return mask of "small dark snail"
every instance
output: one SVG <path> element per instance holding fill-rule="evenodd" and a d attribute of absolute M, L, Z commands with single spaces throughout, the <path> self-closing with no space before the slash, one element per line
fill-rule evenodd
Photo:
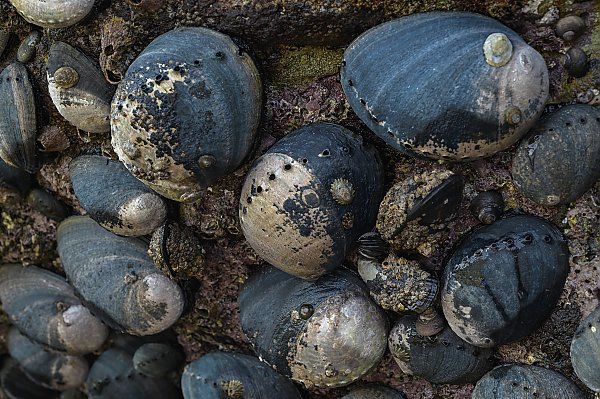
<path fill-rule="evenodd" d="M 0 157 L 9 165 L 20 168 L 30 173 L 34 173 L 37 168 L 36 143 L 36 112 L 33 91 L 26 68 L 20 63 L 16 62 L 7 66 L 0 74 Z"/>
<path fill-rule="evenodd" d="M 566 241 L 557 227 L 542 218 L 528 215 L 514 215 L 476 229 L 458 245 L 445 267 L 441 295 L 442 308 L 450 327 L 462 339 L 476 346 L 490 347 L 515 341 L 529 334 L 540 326 L 551 313 L 559 298 L 565 283 L 569 268 L 569 253 Z"/>
<path fill-rule="evenodd" d="M 80 201 L 82 206 L 96 222 L 105 228 L 119 235 L 132 236 L 139 236 L 150 234 L 157 228 L 163 224 L 167 216 L 167 205 L 164 199 L 133 176 L 124 166 L 121 162 L 95 155 L 84 155 L 76 158 L 69 164 L 69 170 L 75 194 Z M 110 195 L 105 194 L 110 191 Z"/>
<path fill-rule="evenodd" d="M 60 276 L 49 271 L 33 266 L 24 267 L 20 265 L 1 265 L 0 270 L 0 299 L 3 309 L 8 315 L 11 322 L 22 332 L 34 340 L 57 350 L 75 354 L 83 354 L 92 352 L 99 349 L 107 337 L 108 329 L 82 305 L 80 300 L 76 297 L 73 288 Z"/>
<path fill-rule="evenodd" d="M 342 399 L 406 399 L 406 397 L 400 392 L 391 388 L 382 385 L 374 384 L 369 384 L 364 386 L 352 389 L 349 393 L 343 396 Z"/>
<path fill-rule="evenodd" d="M 377 26 L 364 33 L 347 47 L 341 67 L 341 81 L 343 89 L 352 108 L 365 124 L 390 146 L 407 154 L 438 159 L 468 160 L 491 155 L 512 145 L 532 126 L 541 114 L 549 94 L 548 72 L 544 59 L 513 31 L 497 21 L 484 16 L 465 12 L 430 12 L 409 15 Z"/>
<path fill-rule="evenodd" d="M 129 67 L 118 87 L 112 103 L 111 116 L 112 145 L 119 158 L 135 176 L 163 196 L 177 201 L 190 202 L 197 200 L 202 190 L 220 177 L 237 169 L 245 159 L 253 146 L 261 113 L 262 93 L 260 77 L 249 55 L 241 50 L 228 36 L 209 29 L 193 27 L 176 29 L 155 38 Z"/>
<path fill-rule="evenodd" d="M 300 399 L 301 395 L 291 381 L 274 371 L 267 365 L 256 358 L 238 353 L 212 352 L 186 365 L 181 380 L 184 399 L 220 399 L 224 398 L 235 399 L 251 398 L 256 399 Z"/>
<path fill-rule="evenodd" d="M 416 330 L 417 317 L 413 316 L 402 316 L 390 333 L 388 340 L 389 348 L 394 359 L 404 373 L 421 377 L 434 384 L 463 384 L 477 381 L 480 377 L 492 368 L 494 364 L 493 353 L 492 349 L 478 348 L 463 341 L 447 325 L 442 331 L 435 335 L 427 337 L 420 335 Z"/>
<path fill-rule="evenodd" d="M 578 399 L 586 398 L 582 391 L 572 382 L 560 373 L 549 369 L 531 365 L 507 364 L 497 367 L 485 374 L 477 383 L 472 394 L 472 399 L 520 399 L 543 398 Z"/>
<path fill-rule="evenodd" d="M 10 399 L 55 399 L 57 396 L 57 392 L 41 386 L 28 377 L 19 365 L 17 361 L 11 358 L 5 357 L 0 360 L 1 364 L 0 373 L 0 394 L 3 399 L 6 397 Z"/>
<path fill-rule="evenodd" d="M 481 223 L 490 224 L 497 220 L 501 216 L 504 211 L 504 206 L 505 206 L 503 197 L 501 192 L 496 191 L 486 191 L 480 193 L 472 199 L 469 208 L 472 213 Z"/>
<path fill-rule="evenodd" d="M 600 307 L 598 307 L 585 318 L 580 323 L 571 342 L 570 353 L 571 361 L 575 372 L 579 378 L 587 387 L 596 392 L 600 392 L 600 375 L 597 370 L 600 370 Z"/>
<path fill-rule="evenodd" d="M 557 111 L 542 118 L 540 122 L 520 144 L 513 158 L 512 169 L 513 180 L 517 189 L 526 197 L 543 205 L 567 204 L 577 199 L 593 186 L 600 176 L 600 136 L 596 133 L 600 127 L 600 109 L 589 105 L 577 104 L 562 107 Z"/>
<path fill-rule="evenodd" d="M 35 53 L 36 48 L 40 41 L 41 35 L 39 31 L 32 31 L 21 43 L 17 51 L 17 60 L 22 63 L 26 63 L 30 61 L 33 57 Z"/>
<path fill-rule="evenodd" d="M 41 1 L 19 0 L 9 0 L 10 2 L 27 22 L 46 28 L 64 28 L 75 24 L 84 18 L 93 8 L 95 0 L 49 0 Z"/>
<path fill-rule="evenodd" d="M 280 373 L 308 387 L 337 387 L 347 385 L 361 377 L 380 361 L 386 349 L 387 333 L 387 322 L 382 310 L 373 303 L 363 282 L 355 275 L 344 268 L 340 268 L 312 282 L 289 275 L 273 267 L 265 267 L 247 281 L 241 291 L 238 299 L 242 329 L 252 344 L 257 355 Z"/>
<path fill-rule="evenodd" d="M 118 236 L 104 229 L 90 218 L 85 216 L 74 216 L 62 221 L 57 230 L 58 251 L 64 271 L 72 284 L 88 306 L 106 323 L 114 329 L 136 335 L 151 335 L 167 329 L 179 318 L 183 309 L 183 295 L 178 285 L 157 269 L 147 254 L 147 244 L 136 238 Z M 103 282 L 100 286 L 97 281 Z"/>
<path fill-rule="evenodd" d="M 572 47 L 566 52 L 564 60 L 564 66 L 567 71 L 571 76 L 576 78 L 580 78 L 586 75 L 589 70 L 589 66 L 588 57 L 586 53 L 581 49 L 576 47 Z"/>
<path fill-rule="evenodd" d="M 153 378 L 158 378 L 166 376 L 170 372 L 175 370 L 184 362 L 184 357 L 182 353 L 171 345 L 164 343 L 147 343 L 140 346 L 135 352 L 133 356 L 133 362 L 135 370 L 144 375 Z"/>
<path fill-rule="evenodd" d="M 240 222 L 245 238 L 258 255 L 274 266 L 286 272 L 305 279 L 315 279 L 339 266 L 356 239 L 372 227 L 383 188 L 382 165 L 374 148 L 364 143 L 361 137 L 338 125 L 327 123 L 317 123 L 305 126 L 285 136 L 256 161 L 247 175 L 242 191 L 239 208 Z"/>
<path fill-rule="evenodd" d="M 585 23 L 581 17 L 573 15 L 569 15 L 558 20 L 555 27 L 556 35 L 562 39 L 568 41 L 572 41 L 576 39 L 584 32 L 586 27 Z"/>

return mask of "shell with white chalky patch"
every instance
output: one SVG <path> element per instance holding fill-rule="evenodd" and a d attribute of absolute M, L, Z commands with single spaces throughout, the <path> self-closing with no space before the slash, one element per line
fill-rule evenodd
<path fill-rule="evenodd" d="M 19 0 L 9 0 L 10 2 L 27 22 L 46 28 L 64 28 L 75 24 L 82 20 L 87 15 L 88 15 L 94 6 L 95 0 L 47 0 L 41 1 Z"/>
<path fill-rule="evenodd" d="M 582 382 L 595 392 L 600 392 L 600 376 L 598 372 L 600 369 L 600 307 L 598 307 L 585 318 L 580 323 L 574 335 L 570 349 L 570 356 L 574 371 Z"/>

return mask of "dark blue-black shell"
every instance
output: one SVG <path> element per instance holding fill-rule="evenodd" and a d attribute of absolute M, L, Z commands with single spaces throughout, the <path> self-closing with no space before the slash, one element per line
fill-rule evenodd
<path fill-rule="evenodd" d="M 267 364 L 260 362 L 257 358 L 237 353 L 213 352 L 203 356 L 187 365 L 184 370 L 181 380 L 183 394 L 185 399 L 220 399 L 224 397 L 239 398 L 268 399 L 272 398 L 285 399 L 300 399 L 301 395 L 290 380 L 275 372 Z"/>
<path fill-rule="evenodd" d="M 478 14 L 463 12 L 431 12 L 410 15 L 377 26 L 359 36 L 346 50 L 341 69 L 341 83 L 350 105 L 363 122 L 389 145 L 407 154 L 441 159 L 466 160 L 487 156 L 511 146 L 528 130 L 541 114 L 549 92 L 548 72 L 543 58 L 513 31 L 496 20 Z M 505 51 L 509 58 L 504 65 L 494 66 L 489 63 L 484 53 L 484 43 L 492 33 L 502 33 L 512 44 L 512 51 Z"/>
<path fill-rule="evenodd" d="M 383 193 L 383 168 L 375 148 L 363 142 L 362 138 L 341 126 L 330 123 L 315 123 L 301 128 L 285 136 L 256 161 L 247 176 L 242 190 L 239 213 L 242 230 L 248 242 L 261 257 L 274 266 L 301 278 L 314 279 L 340 265 L 347 252 L 359 236 L 372 228 Z"/>
<path fill-rule="evenodd" d="M 582 381 L 591 389 L 596 392 L 600 392 L 600 356 L 600 306 L 584 319 L 580 323 L 574 335 L 570 349 L 570 355 L 573 368 L 578 377 Z"/>
<path fill-rule="evenodd" d="M 569 270 L 569 253 L 566 241 L 558 228 L 544 219 L 529 215 L 516 215 L 499 220 L 476 230 L 459 244 L 445 267 L 441 297 L 443 311 L 450 326 L 459 337 L 476 346 L 489 347 L 504 344 L 520 339 L 537 329 L 551 313 L 559 299 Z"/>

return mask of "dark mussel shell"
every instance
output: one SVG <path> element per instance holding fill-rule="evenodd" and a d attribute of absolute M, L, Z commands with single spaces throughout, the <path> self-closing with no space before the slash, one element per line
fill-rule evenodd
<path fill-rule="evenodd" d="M 26 374 L 34 381 L 38 384 L 47 388 L 61 391 L 80 386 L 85 381 L 88 371 L 88 365 L 86 360 L 80 356 L 75 356 L 62 352 L 49 350 L 20 333 L 17 328 L 12 327 L 7 334 L 7 348 L 10 355 L 17 360 Z"/>
<path fill-rule="evenodd" d="M 300 399 L 301 395 L 291 381 L 274 371 L 267 365 L 256 358 L 238 353 L 213 352 L 203 356 L 187 365 L 184 370 L 181 381 L 184 399 L 204 399 L 239 398 L 268 399 L 274 398 L 281 399 Z"/>
<path fill-rule="evenodd" d="M 69 164 L 69 170 L 75 194 L 80 201 L 82 206 L 92 218 L 105 228 L 119 235 L 132 236 L 139 236 L 150 234 L 164 222 L 167 216 L 167 205 L 164 199 L 133 176 L 124 166 L 121 162 L 94 155 L 84 155 L 76 158 Z"/>
<path fill-rule="evenodd" d="M 490 155 L 512 145 L 533 125 L 542 112 L 549 93 L 548 71 L 544 59 L 512 30 L 497 21 L 485 16 L 464 12 L 431 12 L 410 15 L 377 26 L 359 36 L 345 51 L 341 71 L 341 83 L 351 106 L 364 123 L 389 145 L 410 155 L 417 155 L 440 159 L 467 160 Z"/>
<path fill-rule="evenodd" d="M 591 389 L 596 392 L 600 392 L 600 306 L 584 319 L 580 323 L 571 342 L 570 355 L 573 368 L 580 380 Z"/>
<path fill-rule="evenodd" d="M 352 389 L 349 393 L 343 396 L 342 399 L 406 399 L 406 397 L 400 392 L 391 388 L 382 385 L 374 384 L 369 384 L 364 386 Z"/>
<path fill-rule="evenodd" d="M 201 191 L 220 177 L 237 169 L 245 159 L 253 146 L 261 113 L 262 93 L 260 77 L 249 55 L 243 51 L 227 36 L 209 29 L 194 27 L 176 29 L 157 37 L 133 62 L 118 87 L 112 103 L 111 118 L 112 144 L 119 158 L 135 176 L 165 197 L 178 201 L 189 202 L 198 199 Z"/>
<path fill-rule="evenodd" d="M 32 175 L 19 168 L 9 165 L 0 158 L 0 187 L 4 187 L 17 193 L 22 197 L 26 196 L 33 186 L 33 180 Z"/>
<path fill-rule="evenodd" d="M 20 63 L 16 62 L 7 66 L 0 74 L 0 158 L 10 165 L 20 168 L 30 173 L 34 173 L 37 169 L 36 146 L 36 113 L 33 90 L 25 67 Z"/>
<path fill-rule="evenodd" d="M 56 221 L 63 221 L 72 211 L 63 203 L 59 200 L 50 192 L 40 187 L 36 187 L 29 192 L 26 199 L 27 202 L 32 209 L 37 211 L 49 218 Z"/>
<path fill-rule="evenodd" d="M 341 268 L 312 282 L 289 275 L 273 267 L 265 267 L 247 281 L 241 291 L 238 299 L 242 329 L 252 344 L 257 355 L 280 373 L 308 387 L 335 387 L 348 385 L 366 373 L 380 361 L 386 349 L 387 333 L 387 321 L 382 311 L 369 297 L 369 293 L 360 278 L 348 270 Z"/>
<path fill-rule="evenodd" d="M 529 334 L 540 326 L 553 310 L 563 289 L 569 269 L 569 253 L 566 241 L 557 227 L 542 218 L 528 215 L 517 215 L 505 218 L 477 229 L 459 244 L 445 267 L 441 295 L 443 311 L 450 326 L 459 337 L 476 346 L 490 347 L 515 341 Z"/>
<path fill-rule="evenodd" d="M 183 309 L 183 295 L 179 287 L 159 270 L 155 266 L 147 254 L 147 244 L 136 238 L 118 236 L 106 230 L 87 216 L 74 216 L 62 221 L 57 230 L 58 251 L 64 270 L 70 281 L 89 307 L 106 323 L 114 329 L 136 335 L 148 335 L 155 334 L 168 328 L 179 318 Z"/>
<path fill-rule="evenodd" d="M 0 299 L 3 309 L 8 315 L 11 322 L 22 332 L 36 341 L 58 350 L 76 354 L 83 354 L 92 352 L 100 348 L 108 335 L 108 329 L 101 321 L 94 317 L 75 295 L 73 288 L 60 276 L 49 271 L 33 266 L 24 267 L 20 265 L 1 265 L 0 270 Z"/>
<path fill-rule="evenodd" d="M 562 107 L 557 111 L 542 118 L 527 138 L 522 141 L 513 159 L 512 174 L 515 185 L 524 196 L 538 203 L 545 205 L 565 204 L 576 200 L 592 187 L 600 176 L 600 113 L 600 109 L 589 105 L 577 104 Z"/>
<path fill-rule="evenodd" d="M 261 257 L 274 266 L 301 278 L 314 279 L 338 267 L 357 238 L 372 227 L 383 190 L 383 168 L 375 149 L 362 141 L 361 137 L 338 125 L 327 123 L 318 123 L 305 126 L 285 136 L 256 161 L 247 176 L 241 194 L 239 212 L 242 230 L 248 242 Z"/>
<path fill-rule="evenodd" d="M 142 374 L 152 378 L 157 378 L 162 377 L 175 370 L 183 363 L 184 359 L 183 353 L 172 345 L 164 343 L 145 343 L 136 350 L 133 356 L 134 369 Z"/>
<path fill-rule="evenodd" d="M 36 383 L 29 378 L 21 368 L 16 360 L 6 357 L 2 359 L 2 366 L 0 370 L 0 386 L 2 389 L 0 395 L 5 394 L 8 399 L 56 399 L 58 396 L 58 392 L 44 387 Z"/>
<path fill-rule="evenodd" d="M 56 42 L 51 46 L 47 66 L 47 74 L 49 94 L 59 113 L 71 124 L 84 131 L 94 133 L 110 132 L 110 108 L 114 90 L 106 80 L 96 64 L 88 57 L 71 46 L 62 42 Z"/>
<path fill-rule="evenodd" d="M 583 399 L 587 397 L 568 378 L 557 372 L 549 369 L 531 365 L 505 364 L 495 368 L 482 377 L 477 383 L 472 394 L 472 399 L 530 399 L 543 398 L 578 399 Z"/>
<path fill-rule="evenodd" d="M 402 316 L 391 331 L 388 341 L 390 350 L 394 359 L 404 373 L 421 377 L 434 384 L 461 384 L 475 382 L 494 366 L 493 349 L 479 348 L 469 344 L 461 339 L 447 326 L 439 333 L 433 336 L 425 337 L 418 334 L 416 328 L 417 316 Z"/>

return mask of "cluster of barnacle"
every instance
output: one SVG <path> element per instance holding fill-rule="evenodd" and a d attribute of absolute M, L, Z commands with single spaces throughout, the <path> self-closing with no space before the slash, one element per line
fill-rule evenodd
<path fill-rule="evenodd" d="M 464 178 L 440 166 L 407 176 L 384 195 L 383 166 L 374 147 L 348 129 L 330 122 L 307 125 L 285 136 L 253 163 L 241 191 L 239 218 L 246 241 L 270 265 L 255 272 L 241 290 L 238 300 L 242 327 L 259 359 L 236 353 L 213 352 L 187 365 L 180 381 L 185 398 L 301 398 L 293 381 L 305 387 L 340 387 L 354 383 L 377 365 L 388 348 L 403 372 L 440 384 L 477 382 L 473 398 L 584 397 L 570 381 L 551 370 L 525 365 L 504 365 L 494 368 L 492 347 L 523 338 L 538 328 L 555 307 L 568 274 L 568 244 L 558 228 L 544 219 L 505 208 L 501 193 L 483 192 L 471 201 L 471 210 L 482 223 L 454 249 L 441 276 L 426 264 L 431 251 L 417 246 L 421 234 L 446 234 L 446 225 L 463 201 Z M 91 398 L 177 397 L 181 394 L 168 378 L 183 360 L 172 340 L 158 335 L 175 323 L 183 311 L 184 297 L 172 274 L 173 259 L 200 264 L 204 253 L 198 241 L 182 227 L 167 221 L 169 200 L 195 202 L 205 187 L 242 165 L 253 147 L 262 109 L 262 82 L 250 56 L 227 36 L 205 28 L 179 28 L 157 37 L 133 62 L 114 93 L 92 61 L 66 43 L 54 43 L 48 59 L 48 86 L 52 100 L 63 117 L 81 130 L 96 133 L 111 131 L 112 145 L 120 161 L 89 154 L 78 157 L 69 165 L 73 188 L 88 216 L 59 215 L 58 252 L 67 279 L 34 266 L 8 265 L 0 267 L 0 301 L 15 328 L 10 331 L 7 344 L 14 361 L 6 361 L 0 376 L 0 384 L 10 397 L 51 397 L 50 391 L 35 391 L 28 378 L 47 389 L 74 389 L 87 379 L 87 393 Z M 600 111 L 588 105 L 566 106 L 538 121 L 548 97 L 548 73 L 543 58 L 514 32 L 495 20 L 471 13 L 434 12 L 403 17 L 366 31 L 347 48 L 341 68 L 341 83 L 352 108 L 365 124 L 389 145 L 409 156 L 451 161 L 467 161 L 491 155 L 522 140 L 513 161 L 513 181 L 523 195 L 543 205 L 569 204 L 589 189 L 600 176 Z M 4 162 L 2 181 L 24 194 L 32 190 L 31 175 L 37 169 L 34 95 L 27 76 L 25 47 L 20 62 L 9 65 L 0 75 L 0 156 Z M 579 327 L 572 344 L 573 366 L 584 383 L 599 392 L 598 360 L 586 355 L 598 352 L 599 309 Z M 49 28 L 72 26 L 89 12 L 94 1 L 84 1 L 73 11 L 56 0 L 40 3 L 23 0 L 10 0 L 28 21 Z M 401 398 L 401 393 L 385 387 L 366 385 L 349 392 L 346 398 Z M 142 337 L 117 336 L 89 369 L 83 354 L 105 349 L 109 328 Z M 341 266 L 354 245 L 358 245 L 357 272 Z M 139 236 L 153 233 L 151 249 Z"/>

